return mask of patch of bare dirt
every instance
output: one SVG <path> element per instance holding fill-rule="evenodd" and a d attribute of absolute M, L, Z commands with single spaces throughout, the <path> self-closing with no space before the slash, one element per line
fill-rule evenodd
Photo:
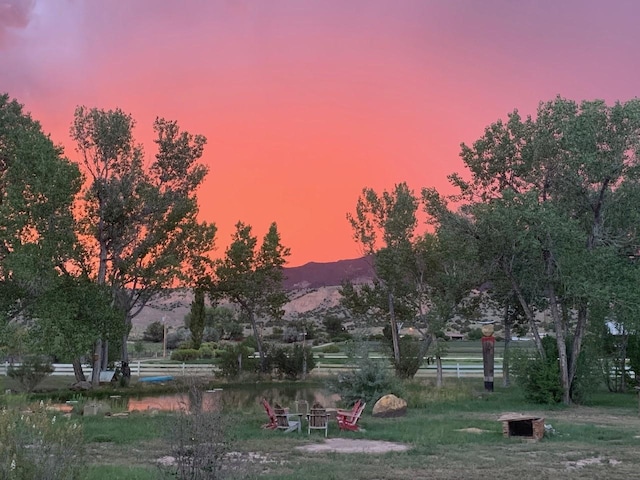
<path fill-rule="evenodd" d="M 328 439 L 321 443 L 312 444 L 296 447 L 296 449 L 307 452 L 322 453 L 328 452 L 345 453 L 377 453 L 396 452 L 410 450 L 410 445 L 384 441 L 354 439 L 332 438 L 334 439 Z"/>

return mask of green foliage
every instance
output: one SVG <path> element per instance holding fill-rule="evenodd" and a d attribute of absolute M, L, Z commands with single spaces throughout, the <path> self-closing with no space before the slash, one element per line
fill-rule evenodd
<path fill-rule="evenodd" d="M 278 373 L 284 376 L 288 379 L 294 380 L 300 377 L 304 372 L 308 373 L 315 368 L 315 360 L 311 348 L 307 347 L 303 348 L 299 343 L 290 348 L 283 347 L 281 348 L 271 348 L 269 352 L 272 358 L 270 362 L 271 367 L 277 369 Z"/>
<path fill-rule="evenodd" d="M 164 337 L 164 324 L 158 321 L 155 321 L 148 325 L 143 334 L 143 338 L 145 341 L 154 342 L 158 343 L 163 341 Z"/>
<path fill-rule="evenodd" d="M 106 111 L 94 108 L 77 107 L 70 132 L 88 180 L 84 192 L 83 217 L 79 223 L 86 252 L 100 252 L 99 256 L 87 259 L 87 263 L 96 267 L 96 282 L 111 287 L 116 306 L 124 314 L 125 342 L 131 327 L 131 319 L 151 298 L 164 292 L 179 282 L 194 283 L 194 278 L 199 277 L 207 262 L 206 253 L 210 250 L 216 231 L 215 226 L 197 221 L 197 192 L 207 173 L 207 167 L 199 161 L 203 153 L 206 140 L 203 136 L 181 131 L 176 122 L 157 118 L 153 126 L 156 137 L 157 152 L 152 162 L 145 162 L 142 147 L 135 142 L 133 131 L 135 122 L 131 116 L 119 109 Z"/>
<path fill-rule="evenodd" d="M 17 380 L 20 382 L 27 392 L 31 392 L 48 376 L 54 371 L 53 366 L 49 360 L 43 357 L 35 355 L 31 355 L 24 358 L 19 366 L 10 366 L 8 370 L 8 376 Z"/>
<path fill-rule="evenodd" d="M 404 336 L 399 339 L 400 354 L 400 358 L 399 362 L 395 362 L 395 358 L 391 357 L 392 362 L 397 376 L 404 379 L 413 378 L 422 364 L 424 357 L 422 351 L 424 348 L 423 342 L 411 336 Z"/>
<path fill-rule="evenodd" d="M 11 100 L 7 94 L 0 94 L 0 176 L 1 180 L 0 225 L 0 308 L 2 326 L 29 302 L 55 286 L 51 284 L 60 272 L 55 268 L 73 258 L 76 241 L 72 211 L 72 204 L 82 182 L 78 167 L 62 157 L 62 149 L 55 146 L 49 137 L 16 100 Z"/>
<path fill-rule="evenodd" d="M 324 353 L 338 353 L 342 350 L 341 349 L 338 345 L 332 344 L 331 345 L 327 345 L 323 347 L 319 350 Z"/>
<path fill-rule="evenodd" d="M 525 393 L 525 397 L 532 402 L 543 404 L 552 404 L 559 403 L 562 399 L 562 387 L 560 381 L 560 373 L 558 361 L 557 347 L 555 338 L 551 337 L 545 337 L 542 342 L 545 350 L 546 357 L 542 359 L 539 355 L 531 359 L 531 352 L 519 350 L 512 351 L 512 372 L 517 382 L 523 389 Z"/>
<path fill-rule="evenodd" d="M 174 350 L 171 354 L 171 360 L 176 361 L 181 361 L 183 362 L 188 361 L 192 361 L 200 358 L 200 352 L 196 349 L 191 348 L 189 349 L 182 349 Z"/>
<path fill-rule="evenodd" d="M 241 344 L 231 344 L 225 349 L 220 356 L 219 366 L 223 376 L 234 378 L 238 376 L 243 372 L 252 372 L 256 370 L 257 363 L 255 359 L 248 356 L 253 354 L 254 350 Z"/>
<path fill-rule="evenodd" d="M 202 344 L 198 351 L 199 351 L 199 357 L 205 359 L 210 359 L 215 357 L 216 353 L 216 349 L 210 344 Z"/>
<path fill-rule="evenodd" d="M 358 399 L 362 399 L 368 403 L 372 404 L 384 395 L 391 393 L 401 397 L 403 392 L 401 385 L 393 375 L 385 362 L 373 359 L 367 358 L 358 359 L 357 368 L 351 372 L 341 373 L 334 377 L 330 377 L 327 381 L 327 387 L 331 392 L 339 394 L 343 403 L 347 406 L 353 405 Z"/>
<path fill-rule="evenodd" d="M 332 339 L 344 333 L 346 333 L 346 329 L 343 324 L 343 319 L 333 316 L 328 316 L 324 318 L 322 322 L 328 334 L 330 339 Z"/>
<path fill-rule="evenodd" d="M 259 248 L 257 238 L 253 236 L 251 226 L 238 222 L 230 244 L 225 253 L 225 257 L 215 265 L 215 278 L 212 282 L 210 293 L 213 300 L 225 298 L 238 305 L 243 315 L 251 324 L 257 343 L 261 368 L 266 370 L 266 361 L 258 328 L 258 316 L 279 318 L 283 315 L 282 307 L 288 300 L 283 288 L 283 267 L 290 252 L 289 248 L 282 246 L 276 223 L 272 223 Z"/>
<path fill-rule="evenodd" d="M 468 331 L 467 335 L 467 339 L 471 341 L 476 341 L 480 340 L 483 336 L 483 334 L 481 328 L 473 328 Z"/>
<path fill-rule="evenodd" d="M 3 409 L 0 414 L 0 478 L 10 480 L 56 480 L 61 479 L 76 480 L 81 478 L 81 471 L 84 466 L 82 426 L 78 424 L 77 420 L 48 412 L 45 405 L 33 405 L 25 412 L 24 408 L 13 408 Z"/>
<path fill-rule="evenodd" d="M 191 306 L 191 311 L 189 328 L 191 332 L 191 337 L 194 349 L 199 349 L 202 342 L 205 324 L 205 294 L 204 290 L 200 288 L 196 288 L 194 291 L 194 299 Z"/>

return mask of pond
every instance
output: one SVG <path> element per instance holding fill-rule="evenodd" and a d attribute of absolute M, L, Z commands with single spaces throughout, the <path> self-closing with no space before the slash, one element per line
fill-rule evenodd
<path fill-rule="evenodd" d="M 121 396 L 117 395 L 101 400 L 102 403 L 108 403 L 113 412 L 162 411 L 189 410 L 195 404 L 200 404 L 203 410 L 250 410 L 260 405 L 261 398 L 266 398 L 272 405 L 277 403 L 285 407 L 293 408 L 296 401 L 305 400 L 311 405 L 317 402 L 328 408 L 335 408 L 340 397 L 320 387 L 307 386 L 258 384 L 260 385 L 236 386 L 200 391 L 198 395 L 193 396 L 187 393 L 160 394 L 141 396 Z M 73 402 L 67 402 L 67 405 L 59 405 L 61 410 L 69 409 L 73 406 Z"/>

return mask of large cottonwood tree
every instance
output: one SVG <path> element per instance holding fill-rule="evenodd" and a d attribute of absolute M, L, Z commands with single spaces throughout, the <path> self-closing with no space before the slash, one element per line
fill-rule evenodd
<path fill-rule="evenodd" d="M 471 176 L 468 180 L 453 174 L 450 179 L 462 190 L 459 199 L 466 201 L 465 210 L 484 226 L 483 245 L 492 252 L 487 258 L 501 264 L 502 273 L 508 278 L 527 316 L 532 320 L 531 303 L 546 304 L 552 316 L 558 349 L 564 403 L 569 403 L 588 322 L 597 319 L 594 313 L 602 311 L 601 304 L 610 305 L 621 297 L 619 281 L 608 273 L 611 267 L 638 251 L 637 212 L 640 205 L 629 200 L 637 197 L 640 177 L 638 150 L 640 143 L 640 99 L 608 106 L 602 101 L 587 101 L 580 103 L 558 97 L 551 101 L 540 104 L 535 118 L 522 119 L 516 110 L 505 123 L 499 121 L 486 128 L 483 136 L 471 146 L 462 145 L 462 158 Z M 624 269 L 637 267 L 626 261 Z M 566 346 L 569 338 L 572 342 L 568 351 Z"/>
<path fill-rule="evenodd" d="M 78 167 L 62 156 L 62 149 L 55 146 L 49 137 L 42 130 L 40 124 L 24 111 L 22 105 L 5 94 L 0 96 L 0 306 L 5 320 L 21 312 L 30 301 L 49 288 L 73 253 L 75 242 L 73 217 L 71 211 L 74 198 L 80 187 L 81 177 Z"/>
<path fill-rule="evenodd" d="M 135 142 L 133 135 L 134 121 L 131 116 L 118 109 L 109 111 L 80 107 L 76 110 L 71 132 L 87 181 L 85 185 L 81 237 L 96 267 L 94 277 L 99 285 L 107 285 L 111 288 L 114 305 L 123 312 L 126 332 L 122 339 L 122 360 L 128 360 L 127 341 L 132 320 L 151 299 L 173 287 L 193 284 L 185 275 L 194 270 L 193 265 L 206 262 L 206 253 L 212 248 L 215 231 L 214 225 L 199 222 L 196 192 L 208 170 L 200 161 L 206 141 L 203 136 L 181 131 L 176 122 L 158 118 L 154 123 L 157 151 L 153 160 L 147 163 L 144 158 L 142 147 Z M 95 349 L 93 382 L 97 384 L 99 371 L 106 367 L 107 356 L 104 342 L 99 338 Z"/>

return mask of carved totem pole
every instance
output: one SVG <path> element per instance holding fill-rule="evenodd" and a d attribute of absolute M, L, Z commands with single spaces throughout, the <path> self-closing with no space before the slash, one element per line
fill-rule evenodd
<path fill-rule="evenodd" d="M 485 324 L 482 328 L 483 337 L 482 338 L 483 363 L 484 371 L 484 383 L 485 391 L 490 392 L 494 392 L 494 367 L 495 345 L 495 337 L 493 336 L 494 328 L 492 324 Z"/>

